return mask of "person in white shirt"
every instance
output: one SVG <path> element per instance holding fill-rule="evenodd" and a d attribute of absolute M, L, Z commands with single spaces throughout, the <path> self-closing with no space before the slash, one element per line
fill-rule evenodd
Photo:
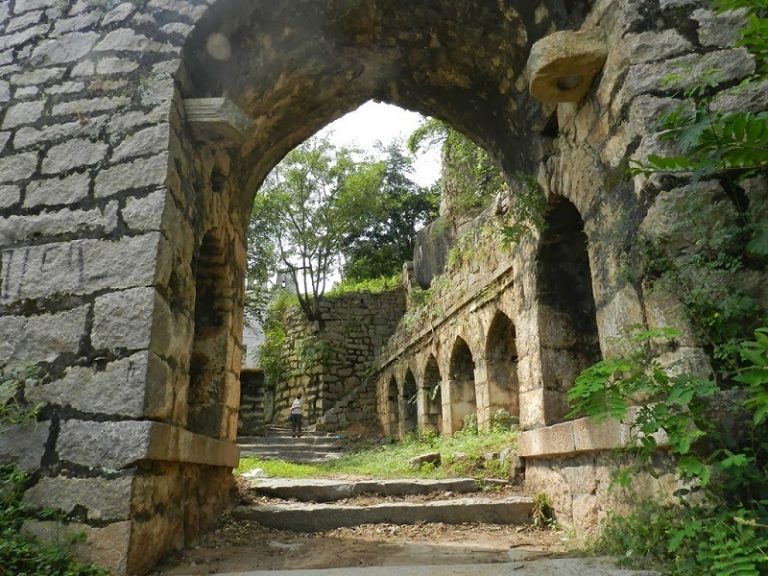
<path fill-rule="evenodd" d="M 292 437 L 301 437 L 302 431 L 302 407 L 303 403 L 302 398 L 302 394 L 298 393 L 291 406 L 289 417 L 292 427 Z"/>

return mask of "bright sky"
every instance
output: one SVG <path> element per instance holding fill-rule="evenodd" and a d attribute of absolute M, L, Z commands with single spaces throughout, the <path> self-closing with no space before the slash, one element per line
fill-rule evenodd
<path fill-rule="evenodd" d="M 333 144 L 359 148 L 376 155 L 375 144 L 381 141 L 385 146 L 394 140 L 404 143 L 425 117 L 421 115 L 392 105 L 370 101 L 332 123 L 319 132 L 319 135 L 329 135 Z M 435 148 L 419 155 L 414 163 L 413 180 L 420 185 L 427 186 L 436 182 L 440 175 L 441 165 L 440 150 Z"/>

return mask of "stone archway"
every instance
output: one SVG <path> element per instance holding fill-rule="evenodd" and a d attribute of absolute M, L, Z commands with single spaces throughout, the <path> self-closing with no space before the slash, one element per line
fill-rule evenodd
<path fill-rule="evenodd" d="M 397 381 L 394 375 L 390 377 L 387 389 L 387 401 L 388 417 L 387 421 L 388 425 L 388 435 L 393 436 L 399 434 L 400 417 L 399 398 L 399 393 Z"/>
<path fill-rule="evenodd" d="M 408 368 L 403 381 L 402 393 L 400 397 L 401 417 L 402 426 L 401 431 L 402 436 L 417 429 L 418 423 L 417 395 L 418 391 L 416 381 L 412 371 Z"/>
<path fill-rule="evenodd" d="M 184 544 L 211 525 L 226 504 L 236 455 L 237 378 L 242 350 L 242 289 L 246 257 L 245 228 L 251 201 L 265 175 L 286 152 L 326 124 L 368 99 L 380 99 L 444 119 L 488 149 L 508 172 L 534 169 L 536 141 L 547 120 L 527 95 L 523 69 L 531 43 L 550 30 L 580 21 L 589 2 L 465 1 L 430 3 L 327 0 L 305 3 L 246 0 L 162 0 L 138 8 L 130 2 L 113 8 L 102 2 L 60 3 L 44 22 L 3 38 L 18 72 L 34 74 L 36 86 L 17 89 L 2 121 L 5 138 L 0 165 L 0 212 L 25 223 L 17 232 L 1 239 L 0 331 L 17 336 L 3 345 L 0 357 L 45 363 L 53 381 L 25 394 L 46 405 L 42 422 L 13 436 L 8 458 L 36 473 L 27 498 L 42 506 L 84 510 L 82 526 L 94 558 L 118 574 L 145 572 L 167 550 Z M 36 3 L 16 2 L 0 18 L 22 18 Z M 64 35 L 55 24 L 58 19 L 79 27 Z M 105 515 L 103 505 L 117 496 L 119 503 Z M 213 283 L 198 273 L 205 268 L 216 272 Z M 209 285 L 215 314 L 207 314 Z"/>
<path fill-rule="evenodd" d="M 588 241 L 581 216 L 573 203 L 562 197 L 554 197 L 550 202 L 545 220 L 545 227 L 540 241 L 537 268 L 537 289 L 540 301 L 538 314 L 539 318 L 542 374 L 545 387 L 545 415 L 548 423 L 558 422 L 563 419 L 568 410 L 566 393 L 580 372 L 600 359 L 601 354 L 596 317 L 596 308 L 592 285 L 592 277 L 588 251 Z"/>
<path fill-rule="evenodd" d="M 449 392 L 448 398 L 444 399 L 443 422 L 450 422 L 450 431 L 455 432 L 461 429 L 465 425 L 467 417 L 477 417 L 477 409 L 475 385 L 475 364 L 471 350 L 464 339 L 457 337 L 451 351 L 449 374 L 447 386 Z M 446 418 L 446 408 L 448 413 Z"/>
<path fill-rule="evenodd" d="M 420 421 L 419 427 L 433 431 L 441 435 L 443 431 L 442 400 L 442 379 L 440 373 L 439 366 L 434 355 L 430 354 L 425 367 L 419 393 L 422 400 L 419 413 Z"/>
<path fill-rule="evenodd" d="M 485 347 L 485 365 L 489 419 L 499 410 L 505 410 L 514 418 L 519 418 L 519 398 L 518 355 L 516 341 L 516 334 L 514 325 L 507 315 L 502 312 L 497 312 L 492 321 L 487 333 Z"/>

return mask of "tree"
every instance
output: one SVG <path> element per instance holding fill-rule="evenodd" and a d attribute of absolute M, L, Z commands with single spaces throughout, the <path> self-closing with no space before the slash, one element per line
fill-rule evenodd
<path fill-rule="evenodd" d="M 411 159 L 403 153 L 398 145 L 393 143 L 386 148 L 376 209 L 369 212 L 362 226 L 348 236 L 342 249 L 345 260 L 343 278 L 356 281 L 394 275 L 401 270 L 403 263 L 413 258 L 413 240 L 417 229 L 436 216 L 439 194 L 435 188 L 421 187 L 407 176 L 413 164 Z"/>
<path fill-rule="evenodd" d="M 330 275 L 339 268 L 341 247 L 353 230 L 359 230 L 367 220 L 369 211 L 377 211 L 377 191 L 381 180 L 382 164 L 369 161 L 355 162 L 349 149 L 335 149 L 327 139 L 310 139 L 289 153 L 267 178 L 254 204 L 249 230 L 249 245 L 260 247 L 260 254 L 253 256 L 251 260 L 255 268 L 248 272 L 251 278 L 265 277 L 265 271 L 281 269 L 287 272 L 298 290 L 297 297 L 301 308 L 308 320 L 317 322 L 323 327 L 320 303 Z"/>

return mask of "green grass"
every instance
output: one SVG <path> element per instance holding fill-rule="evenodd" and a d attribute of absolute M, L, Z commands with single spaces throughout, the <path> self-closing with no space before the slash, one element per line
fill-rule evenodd
<path fill-rule="evenodd" d="M 382 445 L 361 442 L 339 459 L 321 464 L 296 464 L 278 460 L 264 460 L 248 457 L 242 459 L 236 473 L 240 474 L 256 468 L 262 469 L 267 476 L 297 478 L 354 476 L 384 478 L 430 478 L 502 476 L 509 472 L 501 469 L 498 460 L 492 461 L 487 469 L 483 462 L 483 455 L 489 452 L 500 451 L 508 446 L 516 444 L 517 432 L 509 430 L 497 430 L 479 433 L 471 429 L 466 432 L 462 431 L 447 439 L 440 439 L 433 434 L 413 435 L 400 442 Z M 424 465 L 419 469 L 412 468 L 408 463 L 410 459 L 423 453 L 439 451 L 443 460 L 441 466 Z"/>

